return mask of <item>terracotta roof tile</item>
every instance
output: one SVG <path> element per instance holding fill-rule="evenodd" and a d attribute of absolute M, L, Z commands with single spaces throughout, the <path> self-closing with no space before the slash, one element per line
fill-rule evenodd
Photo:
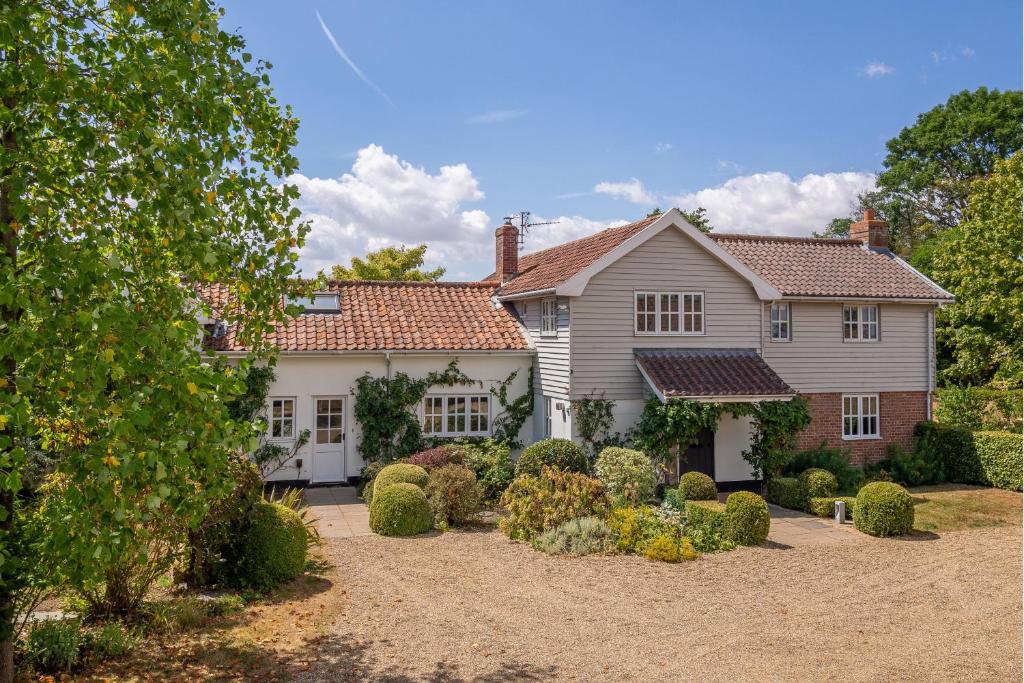
<path fill-rule="evenodd" d="M 294 318 L 286 325 L 278 325 L 268 339 L 282 351 L 443 350 L 521 350 L 530 348 L 524 333 L 511 309 L 491 302 L 496 286 L 492 283 L 349 282 L 331 282 L 324 291 L 339 293 L 340 312 L 334 313 L 306 313 Z M 202 287 L 199 294 L 216 310 L 221 310 L 228 302 L 228 288 L 224 284 Z M 231 351 L 246 350 L 235 339 L 230 327 L 225 336 L 212 341 L 214 350 Z"/>
<path fill-rule="evenodd" d="M 499 295 L 504 296 L 553 288 L 565 281 L 591 264 L 605 254 L 655 221 L 659 216 L 652 216 L 636 222 L 621 226 L 610 228 L 592 235 L 523 256 L 519 259 L 519 271 L 516 277 L 500 288 Z"/>
<path fill-rule="evenodd" d="M 753 349 L 634 349 L 634 355 L 639 366 L 655 389 L 667 398 L 701 397 L 775 396 L 796 394 L 794 390 L 785 383 Z"/>
<path fill-rule="evenodd" d="M 949 299 L 948 295 L 900 263 L 889 251 L 864 249 L 859 241 L 844 239 L 823 239 L 712 233 L 708 236 L 786 296 L 818 296 L 896 298 Z M 577 240 L 521 257 L 519 274 L 498 289 L 500 297 L 555 288 L 655 221 L 656 215 L 627 225 L 611 228 Z"/>
<path fill-rule="evenodd" d="M 948 295 L 900 263 L 895 255 L 886 250 L 865 249 L 858 240 L 796 238 L 710 233 L 712 239 L 787 296 L 831 296 L 840 297 L 950 299 Z"/>

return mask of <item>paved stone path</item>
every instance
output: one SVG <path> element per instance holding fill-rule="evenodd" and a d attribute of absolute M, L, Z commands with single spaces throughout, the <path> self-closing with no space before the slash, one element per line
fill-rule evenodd
<path fill-rule="evenodd" d="M 371 534 L 368 523 L 369 513 L 366 504 L 357 496 L 355 487 L 349 486 L 307 488 L 304 492 L 305 498 L 312 511 L 313 516 L 317 518 L 320 535 L 325 539 L 338 538 L 346 538 Z"/>
<path fill-rule="evenodd" d="M 854 540 L 859 533 L 854 528 L 852 522 L 837 525 L 832 519 L 819 517 L 769 504 L 771 523 L 768 540 L 777 544 L 787 546 L 797 546 L 822 543 L 839 543 Z"/>

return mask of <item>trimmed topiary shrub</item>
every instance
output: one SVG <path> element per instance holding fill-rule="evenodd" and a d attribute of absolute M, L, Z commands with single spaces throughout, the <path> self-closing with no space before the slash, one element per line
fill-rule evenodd
<path fill-rule="evenodd" d="M 910 532 L 914 522 L 914 512 L 912 496 L 902 486 L 889 482 L 874 482 L 864 486 L 857 494 L 853 518 L 855 526 L 858 530 L 871 535 L 884 537 L 889 536 L 902 535 Z"/>
<path fill-rule="evenodd" d="M 463 451 L 459 446 L 442 445 L 411 455 L 408 459 L 408 463 L 422 467 L 428 471 L 432 469 L 442 467 L 449 464 L 463 464 Z"/>
<path fill-rule="evenodd" d="M 585 517 L 570 520 L 555 528 L 542 533 L 533 540 L 533 548 L 549 554 L 580 556 L 594 554 L 604 554 L 613 553 L 616 549 L 616 536 L 606 522 L 596 517 Z"/>
<path fill-rule="evenodd" d="M 564 471 L 589 474 L 589 460 L 585 451 L 581 446 L 567 439 L 546 439 L 537 442 L 526 448 L 520 456 L 516 464 L 516 476 L 528 475 L 539 476 L 543 466 L 553 467 Z"/>
<path fill-rule="evenodd" d="M 764 542 L 768 535 L 770 526 L 770 517 L 767 504 L 759 495 L 746 491 L 740 491 L 731 494 L 727 499 L 724 512 L 727 537 L 739 545 L 759 545 Z"/>
<path fill-rule="evenodd" d="M 641 451 L 618 447 L 606 447 L 599 453 L 595 466 L 595 473 L 615 500 L 628 505 L 633 505 L 648 502 L 654 495 L 658 480 L 658 475 L 650 458 Z"/>
<path fill-rule="evenodd" d="M 432 470 L 425 490 L 425 494 L 433 512 L 435 522 L 440 525 L 459 526 L 469 521 L 480 509 L 481 495 L 475 473 L 468 468 L 457 464 L 448 464 Z"/>
<path fill-rule="evenodd" d="M 301 574 L 305 567 L 308 542 L 306 528 L 299 514 L 290 508 L 280 504 L 261 501 L 254 506 L 250 515 L 250 524 L 242 541 L 242 552 L 237 561 L 237 581 L 241 586 L 261 590 L 268 590 Z"/>
<path fill-rule="evenodd" d="M 383 468 L 374 480 L 374 492 L 373 497 L 380 493 L 383 488 L 399 483 L 411 483 L 422 489 L 426 486 L 429 480 L 429 473 L 420 466 L 407 463 L 398 463 L 389 465 Z"/>
<path fill-rule="evenodd" d="M 374 495 L 373 502 L 370 506 L 369 525 L 372 531 L 380 535 L 389 536 L 413 536 L 433 529 L 433 512 L 423 490 L 415 484 L 407 482 L 400 482 L 378 489 Z"/>
<path fill-rule="evenodd" d="M 801 473 L 798 479 L 801 491 L 801 497 L 804 502 L 811 498 L 828 497 L 834 496 L 837 490 L 837 479 L 832 473 L 826 470 L 818 468 L 811 468 Z"/>
<path fill-rule="evenodd" d="M 538 534 L 557 527 L 571 519 L 588 516 L 604 517 L 610 507 L 610 497 L 600 481 L 579 473 L 543 466 L 540 476 L 526 475 L 517 477 L 501 497 L 501 505 L 510 513 L 499 520 L 500 529 L 512 539 L 530 540 Z"/>
<path fill-rule="evenodd" d="M 804 508 L 804 498 L 799 479 L 792 477 L 774 477 L 769 480 L 767 488 L 767 500 L 772 503 L 788 509 L 800 510 Z"/>
<path fill-rule="evenodd" d="M 988 483 L 995 487 L 1018 491 L 1022 491 L 1022 474 L 1024 467 L 1022 460 L 1022 433 L 983 431 L 973 433 L 973 442 L 978 461 Z"/>
<path fill-rule="evenodd" d="M 834 516 L 835 512 L 835 501 L 844 501 L 846 505 L 845 519 L 853 520 L 853 513 L 856 503 L 856 497 L 841 496 L 843 497 L 822 497 L 810 498 L 807 503 L 807 511 L 817 516 L 830 518 Z"/>
<path fill-rule="evenodd" d="M 717 500 L 718 491 L 715 484 L 711 477 L 703 473 L 693 471 L 684 473 L 680 479 L 678 490 L 679 498 L 686 500 Z"/>

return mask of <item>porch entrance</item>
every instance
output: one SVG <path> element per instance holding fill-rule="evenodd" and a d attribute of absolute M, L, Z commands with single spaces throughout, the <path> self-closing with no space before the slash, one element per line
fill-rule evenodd
<path fill-rule="evenodd" d="M 714 450 L 715 432 L 709 429 L 704 429 L 698 433 L 695 444 L 691 445 L 677 457 L 677 478 L 682 476 L 685 472 L 696 471 L 708 475 L 712 480 L 716 480 L 715 473 L 715 454 Z"/>

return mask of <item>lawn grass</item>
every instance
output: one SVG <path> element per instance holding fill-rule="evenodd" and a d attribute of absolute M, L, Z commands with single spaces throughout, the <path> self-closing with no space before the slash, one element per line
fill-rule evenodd
<path fill-rule="evenodd" d="M 915 529 L 934 532 L 953 531 L 996 526 L 1021 526 L 1022 504 L 1022 493 L 994 488 L 956 484 L 910 488 L 915 506 Z"/>

